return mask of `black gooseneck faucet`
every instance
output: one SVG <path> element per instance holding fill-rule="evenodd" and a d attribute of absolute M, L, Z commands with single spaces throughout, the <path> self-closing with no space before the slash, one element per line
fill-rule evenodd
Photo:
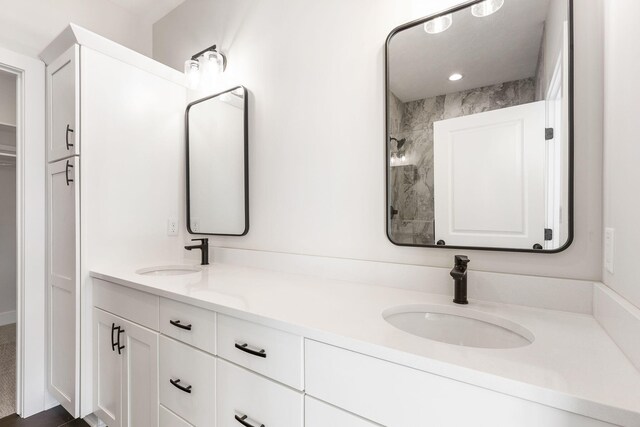
<path fill-rule="evenodd" d="M 201 250 L 201 265 L 209 265 L 209 249 L 208 238 L 197 238 L 195 239 L 190 239 L 193 241 L 200 241 L 200 244 L 196 245 L 185 246 L 185 249 L 190 251 L 193 249 L 197 249 Z"/>
<path fill-rule="evenodd" d="M 454 280 L 454 297 L 453 302 L 457 304 L 468 304 L 467 295 L 467 265 L 470 261 L 468 257 L 464 255 L 456 255 L 454 258 L 454 267 L 450 273 L 451 276 Z"/>

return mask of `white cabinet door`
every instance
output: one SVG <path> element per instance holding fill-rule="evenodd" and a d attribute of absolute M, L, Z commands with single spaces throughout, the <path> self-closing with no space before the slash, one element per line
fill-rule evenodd
<path fill-rule="evenodd" d="M 544 245 L 545 211 L 544 179 L 545 167 L 545 102 L 542 101 L 434 122 L 434 161 L 435 241 L 443 240 L 446 245 L 532 249 L 535 244 Z"/>
<path fill-rule="evenodd" d="M 305 427 L 325 427 L 329 426 L 338 427 L 375 427 L 379 425 L 352 414 L 313 398 L 309 396 L 305 396 Z"/>
<path fill-rule="evenodd" d="M 57 59 L 47 66 L 46 74 L 47 78 L 47 160 L 51 162 L 79 154 L 79 96 L 80 92 L 79 79 L 79 45 L 74 45 Z"/>
<path fill-rule="evenodd" d="M 120 318 L 104 311 L 94 308 L 94 338 L 94 408 L 95 414 L 110 427 L 122 427 L 122 383 L 124 376 L 124 358 L 118 352 L 118 338 L 122 339 L 122 331 L 123 325 Z"/>
<path fill-rule="evenodd" d="M 71 415 L 78 416 L 79 364 L 79 311 L 80 307 L 79 276 L 79 188 L 77 180 L 79 173 L 79 160 L 75 157 L 48 165 L 47 200 L 47 289 L 48 339 L 48 359 L 47 380 L 48 390 Z"/>
<path fill-rule="evenodd" d="M 157 427 L 159 407 L 158 384 L 158 344 L 159 334 L 155 332 L 94 307 L 94 413 L 110 427 Z"/>
<path fill-rule="evenodd" d="M 124 358 L 125 356 L 123 386 L 123 427 L 158 427 L 159 402 L 158 381 L 158 348 L 159 334 L 136 324 L 122 320 L 124 330 L 123 335 L 124 341 L 120 341 Z"/>

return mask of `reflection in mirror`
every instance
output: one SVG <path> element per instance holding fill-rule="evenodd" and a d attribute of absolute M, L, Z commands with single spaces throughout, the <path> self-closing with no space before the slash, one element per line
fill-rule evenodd
<path fill-rule="evenodd" d="M 244 87 L 237 87 L 222 93 L 193 102 L 186 109 L 187 149 L 187 228 L 191 234 L 246 235 L 249 226 L 248 205 L 248 175 L 247 92 Z"/>
<path fill-rule="evenodd" d="M 484 0 L 402 26 L 392 32 L 387 41 L 387 232 L 392 242 L 399 245 L 461 247 L 503 250 L 555 251 L 564 249 L 572 241 L 572 98 L 571 9 L 570 0 Z"/>

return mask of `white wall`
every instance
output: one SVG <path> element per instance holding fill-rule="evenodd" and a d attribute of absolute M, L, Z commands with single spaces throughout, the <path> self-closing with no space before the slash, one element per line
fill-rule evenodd
<path fill-rule="evenodd" d="M 182 86 L 82 46 L 81 137 L 82 143 L 81 166 L 84 170 L 82 192 L 84 214 L 83 227 L 89 242 L 88 269 L 100 262 L 129 261 L 140 265 L 174 259 L 184 253 L 181 236 L 167 236 L 167 219 L 177 219 L 183 231 L 185 227 L 184 199 L 185 165 L 184 142 L 184 116 L 183 109 L 186 104 L 186 89 Z"/>
<path fill-rule="evenodd" d="M 633 47 L 633 41 L 640 39 L 640 29 L 637 24 L 637 19 L 640 15 L 640 3 L 636 0 L 618 0 L 605 2 L 605 125 L 604 226 L 615 228 L 614 265 L 614 274 L 604 271 L 604 283 L 640 308 L 640 282 L 637 266 L 640 260 L 640 197 L 638 197 L 638 185 L 640 181 L 640 145 L 637 140 L 640 133 L 639 107 L 640 85 L 636 75 L 640 72 L 640 58 L 637 47 Z"/>
<path fill-rule="evenodd" d="M 229 62 L 225 85 L 242 84 L 250 90 L 250 203 L 251 229 L 245 238 L 211 238 L 212 245 L 282 252 L 449 267 L 454 253 L 463 252 L 470 255 L 473 269 L 589 279 L 601 279 L 602 86 L 601 29 L 600 0 L 585 3 L 576 1 L 576 189 L 575 242 L 566 252 L 552 255 L 465 251 L 398 247 L 389 242 L 385 234 L 384 89 L 384 42 L 388 33 L 399 24 L 455 4 L 456 0 L 421 1 L 417 0 L 328 0 L 324 1 L 276 0 L 188 0 L 154 25 L 154 58 L 181 70 L 183 61 L 202 48 L 217 42 L 228 55 Z"/>
<path fill-rule="evenodd" d="M 133 14 L 108 0 L 0 0 L 0 46 L 21 53 L 35 57 L 71 22 L 75 23 L 130 48 L 147 55 L 151 55 L 152 36 L 151 23 Z"/>

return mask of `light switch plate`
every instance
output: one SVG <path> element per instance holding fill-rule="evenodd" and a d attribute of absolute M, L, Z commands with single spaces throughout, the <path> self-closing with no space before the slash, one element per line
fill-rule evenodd
<path fill-rule="evenodd" d="M 605 228 L 604 245 L 604 258 L 605 268 L 609 273 L 614 274 L 614 244 L 615 230 L 612 228 Z"/>
<path fill-rule="evenodd" d="M 170 236 L 177 236 L 178 234 L 178 229 L 177 220 L 173 219 L 168 219 L 167 224 L 167 235 Z"/>

